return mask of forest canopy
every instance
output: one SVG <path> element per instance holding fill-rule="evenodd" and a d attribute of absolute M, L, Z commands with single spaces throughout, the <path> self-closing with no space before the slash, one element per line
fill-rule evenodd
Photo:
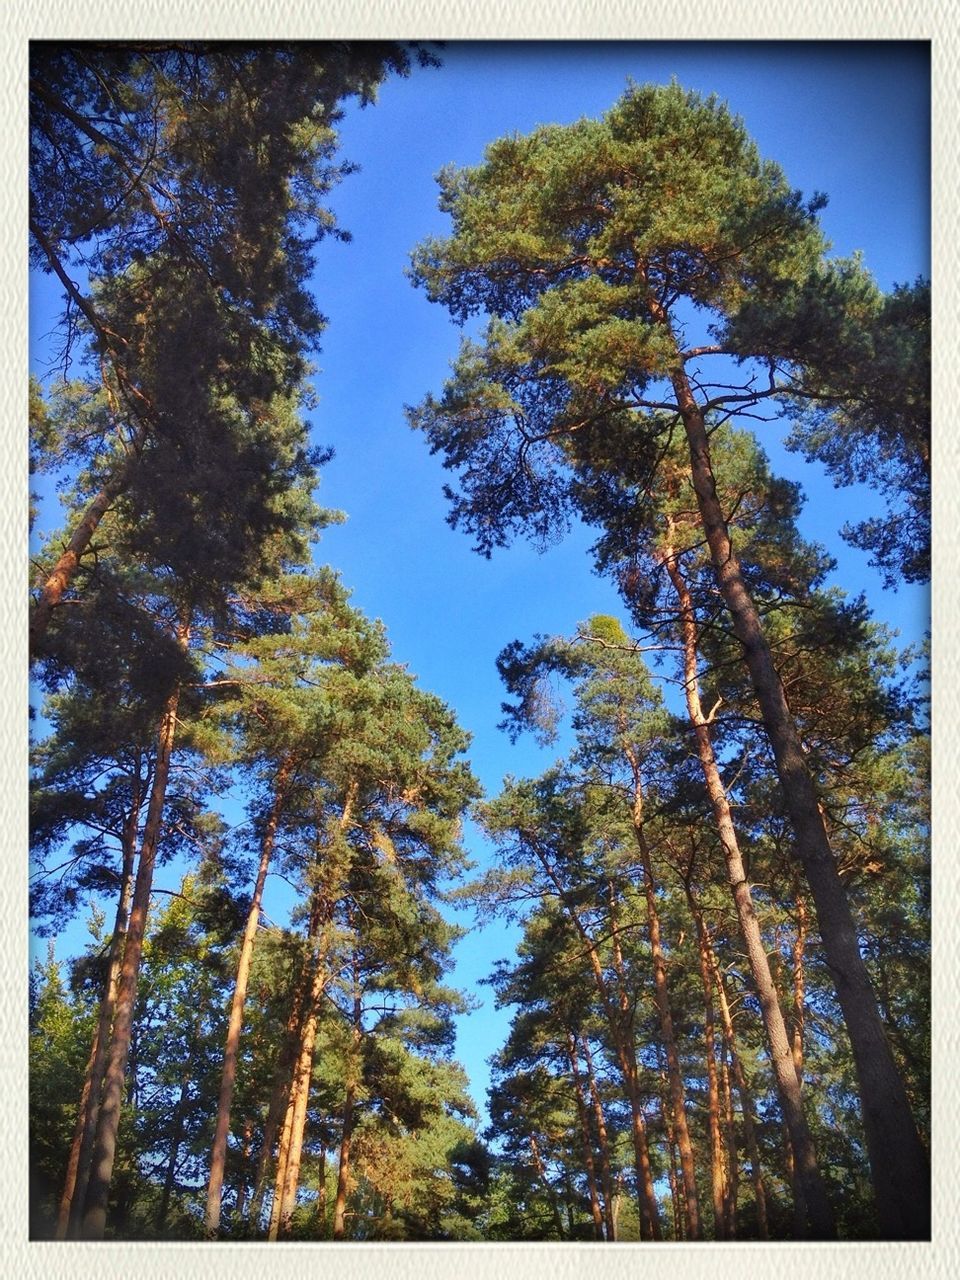
<path fill-rule="evenodd" d="M 406 293 L 463 330 L 456 360 L 406 408 L 409 447 L 435 494 L 440 464 L 449 525 L 473 539 L 457 589 L 481 591 L 486 559 L 519 564 L 522 538 L 544 552 L 571 534 L 577 549 L 560 581 L 543 555 L 529 603 L 501 588 L 493 609 L 497 776 L 487 777 L 483 721 L 418 681 L 384 619 L 360 607 L 334 560 L 344 514 L 320 503 L 320 480 L 335 469 L 316 360 L 344 298 L 323 274 L 329 251 L 351 254 L 358 293 L 386 289 L 337 204 L 358 174 L 347 125 L 357 111 L 388 138 L 392 93 L 424 94 L 455 72 L 462 49 L 353 41 L 333 43 L 34 43 L 30 63 L 30 267 L 57 297 L 30 387 L 32 760 L 31 764 L 30 1227 L 32 1239 L 569 1241 L 928 1240 L 931 1232 L 929 733 L 926 645 L 903 642 L 888 621 L 892 594 L 930 577 L 930 287 L 921 274 L 884 287 L 862 253 L 836 254 L 827 237 L 828 197 L 798 190 L 722 98 L 671 81 L 628 84 L 604 111 L 487 138 L 482 160 L 439 171 L 439 220 L 411 231 Z M 412 594 L 411 536 L 429 550 L 449 535 L 411 491 L 399 518 L 365 514 L 367 547 Z M 470 680 L 476 651 L 437 561 L 417 630 Z M 865 497 L 831 513 L 831 543 L 809 536 L 803 480 L 777 471 L 788 457 Z M 372 414 L 349 422 L 371 492 L 405 486 L 378 457 Z M 404 401 L 387 347 L 379 371 L 335 347 L 351 379 Z M 844 584 L 844 545 L 865 554 L 874 589 Z M 490 1064 L 485 1098 L 463 1065 L 469 1054 Z M 500 1040 L 487 1040 L 484 1002 L 500 1010 Z M 554 632 L 545 602 L 561 599 L 570 621 Z M 474 981 L 458 976 L 468 949 L 483 965 Z"/>

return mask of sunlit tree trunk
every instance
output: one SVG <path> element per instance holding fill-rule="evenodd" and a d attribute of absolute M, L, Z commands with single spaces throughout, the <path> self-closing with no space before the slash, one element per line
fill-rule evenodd
<path fill-rule="evenodd" d="M 32 606 L 29 627 L 30 654 L 35 655 L 46 634 L 53 612 L 61 602 L 75 575 L 83 555 L 88 549 L 95 533 L 103 518 L 130 482 L 130 465 L 139 455 L 146 437 L 143 428 L 137 430 L 129 451 L 129 461 L 120 463 L 91 501 L 77 523 L 65 548 L 51 571 L 43 581 L 40 594 Z"/>
<path fill-rule="evenodd" d="M 740 928 L 762 1012 L 763 1021 L 781 1105 L 789 1127 L 805 1189 L 812 1236 L 830 1239 L 835 1233 L 833 1216 L 817 1164 L 814 1147 L 803 1111 L 799 1081 L 796 1074 L 786 1026 L 754 907 L 729 803 L 713 749 L 708 717 L 703 712 L 699 691 L 696 620 L 690 592 L 680 570 L 676 551 L 668 542 L 662 557 L 678 599 L 684 663 L 684 691 L 700 763 L 721 843 Z"/>
<path fill-rule="evenodd" d="M 282 761 L 275 780 L 273 801 L 262 838 L 260 862 L 239 953 L 236 977 L 228 1022 L 214 1138 L 212 1147 L 206 1205 L 205 1229 L 208 1235 L 215 1236 L 220 1228 L 221 1198 L 230 1121 L 230 1112 L 238 1064 L 240 1039 L 250 971 L 266 879 L 273 853 L 277 830 L 294 764 L 293 758 L 289 756 Z"/>
<path fill-rule="evenodd" d="M 326 947 L 322 941 L 314 961 L 313 977 L 304 1012 L 278 1159 L 273 1207 L 268 1239 L 275 1240 L 289 1232 L 298 1189 L 300 1166 L 313 1066 L 319 1006 L 328 980 Z"/>
<path fill-rule="evenodd" d="M 735 1128 L 735 1121 L 727 1053 L 725 1045 L 721 1048 L 721 1066 L 720 1077 L 723 1129 L 725 1143 L 726 1169 L 724 1205 L 725 1234 L 728 1239 L 736 1239 L 737 1201 L 739 1177 L 739 1160 Z"/>
<path fill-rule="evenodd" d="M 721 1239 L 727 1238 L 725 1207 L 726 1187 L 725 1164 L 721 1133 L 719 1088 L 716 1055 L 715 1014 L 713 992 L 714 986 L 709 943 L 701 913 L 696 908 L 688 880 L 686 884 L 688 901 L 694 920 L 697 938 L 699 966 L 704 1003 L 704 1047 L 707 1072 L 707 1101 L 708 1123 L 711 1157 L 711 1188 L 716 1238 Z"/>
<path fill-rule="evenodd" d="M 857 928 L 826 832 L 814 783 L 757 610 L 737 559 L 713 475 L 707 427 L 683 365 L 679 358 L 670 375 L 689 446 L 693 485 L 721 596 L 728 610 L 752 680 L 795 837 L 795 853 L 803 867 L 812 893 L 826 961 L 832 975 L 852 1046 L 860 1089 L 863 1119 L 879 1215 L 890 1238 L 927 1239 L 930 1233 L 930 1167 L 883 1024 L 860 948 Z M 652 318 L 669 329 L 669 320 L 659 303 L 650 299 Z M 810 1199 L 819 1193 L 811 1185 L 805 1187 L 811 1213 L 822 1219 L 821 1207 Z M 805 1167 L 807 1159 L 790 1131 L 798 1161 Z"/>
<path fill-rule="evenodd" d="M 759 1233 L 762 1239 L 769 1239 L 766 1205 L 766 1193 L 764 1185 L 754 1118 L 754 1109 L 752 1093 L 736 1045 L 735 1031 L 724 982 L 719 965 L 708 939 L 709 955 L 717 993 L 724 1044 L 741 1100 L 745 1142 L 751 1168 L 751 1178 L 756 1204 Z M 702 915 L 698 915 L 699 927 L 703 927 Z"/>
<path fill-rule="evenodd" d="M 667 1061 L 667 1075 L 674 1132 L 679 1152 L 683 1189 L 685 1238 L 697 1241 L 702 1237 L 694 1155 L 686 1117 L 686 1100 L 669 997 L 665 959 L 662 945 L 652 861 L 644 830 L 643 801 L 639 763 L 629 747 L 626 752 L 634 778 L 634 791 L 631 818 L 643 870 L 648 930 L 654 974 L 654 991 L 664 1050 Z"/>
<path fill-rule="evenodd" d="M 276 1187 L 268 1237 L 273 1241 L 288 1232 L 297 1194 L 300 1164 L 313 1066 L 313 1059 L 320 1003 L 329 977 L 328 968 L 329 935 L 339 887 L 345 868 L 340 865 L 341 853 L 338 849 L 333 856 L 333 865 L 327 866 L 324 887 L 315 893 L 321 905 L 321 930 L 314 963 L 312 983 L 307 996 L 300 1032 L 299 1048 L 296 1059 L 277 1165 Z M 348 787 L 334 841 L 341 839 L 352 821 L 352 813 L 358 790 L 356 783 Z M 318 857 L 329 856 L 330 851 L 319 850 Z"/>
<path fill-rule="evenodd" d="M 311 989 L 316 976 L 316 957 L 312 955 L 321 921 L 319 895 L 315 895 L 307 934 L 311 952 L 304 970 L 303 980 L 296 994 L 288 1022 L 289 1052 L 285 1063 L 286 1069 L 278 1096 L 279 1100 L 277 1119 L 278 1134 L 276 1159 L 273 1171 L 273 1190 L 267 1233 L 268 1240 L 276 1240 L 278 1235 L 289 1152 L 293 1131 L 293 1118 L 296 1101 L 298 1070 L 302 1047 L 302 1032 L 307 1013 Z"/>
<path fill-rule="evenodd" d="M 357 1081 L 360 1065 L 359 1059 L 362 1036 L 362 1009 L 360 992 L 355 968 L 354 984 L 353 1018 L 351 1032 L 351 1048 L 343 1111 L 337 1187 L 334 1212 L 333 1235 L 334 1240 L 343 1240 L 345 1233 L 345 1217 L 349 1189 L 350 1165 L 355 1116 Z"/>
<path fill-rule="evenodd" d="M 168 697 L 159 729 L 153 780 L 141 845 L 136 879 L 119 981 L 113 1029 L 95 1137 L 90 1178 L 86 1196 L 82 1230 L 85 1239 L 102 1240 L 105 1231 L 109 1194 L 115 1157 L 126 1066 L 131 1043 L 138 977 L 154 870 L 176 729 L 180 692 L 179 683 Z M 184 651 L 189 641 L 189 625 L 183 622 L 177 629 L 177 642 Z"/>
<path fill-rule="evenodd" d="M 134 871 L 141 802 L 140 777 L 134 780 L 131 804 L 122 834 L 122 858 L 121 885 L 113 933 L 109 950 L 106 980 L 87 1066 L 54 1238 L 60 1240 L 75 1236 L 79 1230 L 89 1176 L 91 1159 L 118 989 L 122 958 L 134 881 Z"/>

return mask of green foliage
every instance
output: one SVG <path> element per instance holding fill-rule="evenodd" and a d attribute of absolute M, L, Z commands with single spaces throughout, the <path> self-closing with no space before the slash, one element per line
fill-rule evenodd
<path fill-rule="evenodd" d="M 82 1001 L 71 995 L 63 981 L 60 964 L 54 959 L 52 945 L 45 962 L 38 960 L 30 977 L 29 1063 L 30 1067 L 29 1102 L 31 1163 L 30 1180 L 31 1237 L 49 1236 L 66 1168 L 66 1159 L 73 1133 L 75 1102 L 83 1083 L 93 1019 Z"/>
<path fill-rule="evenodd" d="M 602 119 L 546 128 L 491 144 L 481 166 L 440 175 L 440 207 L 452 216 L 451 236 L 427 241 L 413 253 L 412 279 L 460 323 L 481 312 L 490 317 L 482 342 L 467 341 L 441 398 L 427 397 L 409 417 L 460 478 L 459 493 L 448 487 L 452 524 L 465 526 L 484 555 L 522 531 L 541 543 L 562 531 L 570 507 L 593 517 L 581 486 L 629 482 L 639 506 L 656 502 L 678 405 L 669 381 L 688 359 L 731 359 L 744 366 L 743 384 L 702 397 L 708 420 L 762 408 L 765 401 L 798 416 L 793 446 L 824 462 L 840 484 L 862 480 L 879 488 L 891 506 L 887 515 L 867 520 L 846 535 L 871 551 L 890 579 L 922 580 L 929 563 L 929 289 L 922 280 L 884 296 L 858 260 L 830 261 L 815 219 L 824 197 L 804 202 L 773 163 L 761 159 L 742 126 L 716 99 L 685 92 L 676 85 L 632 87 Z M 704 336 L 684 351 L 686 329 Z"/>

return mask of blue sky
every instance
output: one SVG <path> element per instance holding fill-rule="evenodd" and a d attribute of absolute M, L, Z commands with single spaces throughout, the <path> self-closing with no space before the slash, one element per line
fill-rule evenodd
<path fill-rule="evenodd" d="M 493 661 L 505 643 L 540 632 L 567 633 L 594 611 L 622 613 L 614 589 L 591 574 L 589 531 L 578 530 L 542 556 L 520 541 L 487 561 L 470 551 L 470 539 L 446 526 L 442 466 L 405 422 L 403 408 L 442 388 L 460 333 L 403 275 L 416 242 L 449 229 L 437 206 L 436 174 L 445 164 L 478 164 L 488 143 L 505 134 L 603 113 L 633 81 L 664 83 L 675 77 L 684 88 L 716 94 L 741 116 L 764 156 L 779 162 L 793 186 L 830 197 L 821 221 L 837 255 L 858 251 L 883 288 L 929 273 L 929 68 L 926 44 L 865 43 L 460 43 L 440 52 L 444 67 L 386 83 L 375 106 L 349 110 L 341 128 L 343 157 L 360 165 L 329 201 L 353 241 L 320 244 L 315 282 L 319 304 L 329 319 L 316 380 L 320 406 L 310 415 L 316 440 L 336 449 L 323 473 L 320 500 L 347 513 L 348 522 L 327 532 L 316 556 L 338 568 L 358 607 L 386 622 L 395 657 L 452 706 L 473 736 L 472 762 L 489 794 L 495 792 L 504 774 L 537 772 L 553 757 L 528 743 L 514 746 L 496 729 L 503 695 Z M 839 563 L 835 581 L 851 592 L 865 591 L 876 617 L 899 629 L 903 643 L 919 638 L 928 625 L 929 599 L 924 588 L 885 592 L 864 556 L 839 541 L 838 527 L 877 507 L 870 491 L 838 490 L 822 474 L 782 448 L 775 425 L 760 437 L 777 471 L 801 481 L 807 496 L 801 530 L 827 544 Z M 489 991 L 478 991 L 485 1006 L 462 1023 L 458 1051 L 482 1105 L 488 1076 L 486 1060 L 503 1042 L 507 1017 L 489 1010 Z M 454 980 L 471 990 L 510 949 L 510 934 L 496 926 L 461 942 Z M 34 292 L 31 337 L 35 363 L 43 364 L 51 291 L 44 285 Z M 471 832 L 471 853 L 482 864 L 488 852 Z"/>
<path fill-rule="evenodd" d="M 436 174 L 445 164 L 478 164 L 488 143 L 505 134 L 603 113 L 622 94 L 628 80 L 663 83 L 675 76 L 685 88 L 716 94 L 742 117 L 764 156 L 780 162 L 790 182 L 808 194 L 821 189 L 831 198 L 821 220 L 838 256 L 860 250 L 882 288 L 929 273 L 929 96 L 926 46 L 802 44 L 457 44 L 441 55 L 445 66 L 384 85 L 377 106 L 349 114 L 342 128 L 344 154 L 362 166 L 336 193 L 331 203 L 354 242 L 322 251 L 316 290 L 329 321 L 317 384 L 321 404 L 313 417 L 318 438 L 335 446 L 336 456 L 323 475 L 322 499 L 348 512 L 349 522 L 328 534 L 319 552 L 339 568 L 358 605 L 386 621 L 396 656 L 451 705 L 474 736 L 472 760 L 487 790 L 494 792 L 505 774 L 539 771 L 553 756 L 525 743 L 514 746 L 496 729 L 503 693 L 493 661 L 505 643 L 537 632 L 568 633 L 592 611 L 623 613 L 613 588 L 590 573 L 591 532 L 581 529 L 542 556 L 520 541 L 487 561 L 470 551 L 470 539 L 446 526 L 441 484 L 450 477 L 404 420 L 402 408 L 441 388 L 461 336 L 445 312 L 408 283 L 402 275 L 415 242 L 449 229 L 437 206 Z M 877 617 L 900 629 L 904 640 L 918 637 L 927 625 L 928 597 L 924 588 L 885 592 L 865 556 L 840 543 L 838 528 L 877 501 L 870 492 L 838 491 L 822 474 L 783 449 L 774 429 L 761 438 L 778 472 L 802 480 L 807 497 L 802 530 L 826 543 L 839 562 L 836 580 L 852 592 L 865 590 Z M 481 1100 L 487 1077 L 485 1059 L 502 1043 L 507 1018 L 482 1009 L 463 1024 L 458 1049 Z M 457 979 L 468 986 L 487 973 L 509 936 L 496 928 L 469 937 L 460 945 Z M 476 842 L 473 855 L 482 861 L 487 852 Z"/>

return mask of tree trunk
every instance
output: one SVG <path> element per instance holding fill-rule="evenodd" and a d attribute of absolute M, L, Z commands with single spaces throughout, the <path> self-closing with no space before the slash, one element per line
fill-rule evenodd
<path fill-rule="evenodd" d="M 83 1237 L 90 1240 L 102 1240 L 105 1231 L 109 1194 L 115 1156 L 126 1065 L 131 1043 L 138 977 L 172 752 L 176 729 L 180 691 L 179 684 L 169 695 L 160 726 L 153 781 L 141 846 L 135 886 L 119 982 L 113 1031 L 106 1069 L 83 1219 Z M 177 630 L 177 642 L 185 651 L 189 638 L 189 625 L 181 624 Z"/>
<path fill-rule="evenodd" d="M 722 1045 L 720 1078 L 724 1137 L 725 1137 L 726 1171 L 724 1205 L 725 1233 L 727 1239 L 736 1239 L 737 1196 L 739 1179 L 739 1162 L 734 1119 L 734 1113 L 726 1048 Z"/>
<path fill-rule="evenodd" d="M 559 1241 L 564 1239 L 563 1223 L 555 1191 L 549 1181 L 535 1136 L 532 1132 L 529 1136 L 529 1142 L 536 1171 L 542 1183 L 551 1206 L 554 1223 Z"/>
<path fill-rule="evenodd" d="M 137 465 L 148 437 L 146 415 L 152 416 L 152 408 L 143 393 L 128 381 L 120 355 L 127 342 L 105 326 L 88 298 L 83 296 L 35 219 L 30 217 L 30 231 L 45 255 L 52 271 L 58 276 L 67 294 L 95 331 L 113 368 L 119 390 L 136 425 L 129 438 L 122 442 L 125 456 L 88 505 L 56 565 L 44 582 L 41 593 L 32 610 L 29 625 L 30 653 L 34 655 L 46 632 L 53 610 L 60 602 L 103 517 L 130 482 L 132 468 Z"/>
<path fill-rule="evenodd" d="M 275 1184 L 286 1164 L 290 1133 L 291 1107 L 291 1083 L 300 1043 L 300 1033 L 305 1013 L 311 964 L 309 955 L 297 980 L 286 1024 L 284 1043 L 264 1130 L 264 1141 L 258 1164 L 257 1182 L 251 1207 L 251 1220 L 254 1227 L 258 1227 L 275 1141 L 277 1144 L 277 1155 L 274 1176 Z M 308 944 L 312 945 L 320 927 L 322 917 L 320 896 L 314 894 L 307 930 Z M 272 1199 L 268 1231 L 279 1218 L 280 1203 L 275 1193 Z"/>
<path fill-rule="evenodd" d="M 662 1086 L 666 1084 L 665 1072 L 661 1071 L 661 1092 L 660 1101 L 664 1124 L 667 1159 L 667 1176 L 670 1193 L 674 1239 L 678 1242 L 682 1242 L 684 1238 L 685 1217 L 682 1206 L 681 1179 L 678 1169 L 677 1147 L 675 1129 L 670 1105 Z"/>
<path fill-rule="evenodd" d="M 230 1111 L 236 1078 L 245 1004 L 256 933 L 258 927 L 265 883 L 273 852 L 278 827 L 294 762 L 292 756 L 287 756 L 281 763 L 275 781 L 273 801 L 262 839 L 259 867 L 239 953 L 237 971 L 227 1030 L 215 1132 L 212 1149 L 206 1207 L 205 1230 L 208 1236 L 215 1237 L 219 1231 L 221 1208 L 221 1197 L 230 1122 Z"/>
<path fill-rule="evenodd" d="M 250 1161 L 253 1133 L 253 1119 L 248 1116 L 244 1118 L 243 1131 L 243 1143 L 241 1149 L 240 1174 L 238 1179 L 236 1205 L 236 1220 L 239 1228 L 245 1217 L 248 1188 L 248 1168 Z"/>
<path fill-rule="evenodd" d="M 292 1064 L 287 1061 L 287 1053 L 284 1053 L 271 1095 L 264 1126 L 261 1150 L 258 1159 L 253 1192 L 248 1212 L 248 1221 L 254 1233 L 258 1233 L 268 1174 L 281 1117 L 284 1112 L 288 1093 L 288 1079 Z M 289 1019 L 286 1030 L 288 1047 L 299 1023 L 299 1013 L 292 1028 Z M 293 1008 L 298 1011 L 301 997 L 299 991 L 295 996 Z"/>
<path fill-rule="evenodd" d="M 322 936 L 318 946 L 312 983 L 307 999 L 300 1035 L 300 1044 L 294 1071 L 278 1162 L 276 1188 L 268 1236 L 271 1241 L 288 1232 L 297 1194 L 302 1147 L 313 1067 L 313 1059 L 320 1002 L 328 979 L 327 960 L 329 937 Z M 331 927 L 338 893 L 346 867 L 341 865 L 339 851 L 330 860 L 324 888 L 315 895 L 323 907 L 318 919 L 323 918 L 325 936 Z M 342 837 L 352 821 L 352 812 L 358 791 L 357 784 L 351 783 L 347 789 L 341 815 L 336 827 L 335 840 Z"/>
<path fill-rule="evenodd" d="M 639 1085 L 639 1075 L 633 1029 L 633 1014 L 614 911 L 615 897 L 612 881 L 607 886 L 610 909 L 612 951 L 617 980 L 618 1018 L 615 1013 L 609 1014 L 617 1052 L 623 1071 L 631 1109 L 632 1127 L 640 1203 L 641 1225 L 648 1239 L 658 1241 L 661 1237 L 658 1203 L 653 1184 L 644 1116 Z M 595 946 L 591 952 L 591 959 L 598 988 L 602 978 L 599 958 Z"/>
<path fill-rule="evenodd" d="M 584 946 L 605 1015 L 614 1049 L 621 1068 L 625 1092 L 631 1108 L 631 1128 L 636 1167 L 638 1206 L 642 1233 L 645 1239 L 658 1241 L 661 1237 L 658 1204 L 653 1183 L 642 1103 L 633 1033 L 633 1017 L 615 928 L 613 932 L 614 959 L 618 977 L 617 1004 L 612 999 L 595 943 L 581 921 L 575 904 L 551 865 L 534 843 L 533 849 L 546 873 L 553 883 Z"/>
<path fill-rule="evenodd" d="M 29 634 L 31 655 L 35 653 L 47 630 L 53 610 L 60 602 L 76 571 L 83 553 L 88 546 L 98 525 L 120 491 L 120 487 L 115 488 L 108 484 L 101 489 L 89 505 L 77 526 L 68 544 L 53 569 L 44 582 L 41 592 L 32 609 Z"/>
<path fill-rule="evenodd" d="M 794 1064 L 798 1079 L 803 1083 L 803 1032 L 805 1017 L 804 955 L 807 932 L 807 912 L 802 896 L 797 893 L 798 927 L 791 950 L 793 969 L 791 985 L 792 1001 L 790 1036 Z M 792 1142 L 788 1131 L 784 1138 L 786 1165 L 793 1192 L 794 1202 L 794 1233 L 802 1239 L 806 1202 L 804 1189 L 797 1175 L 797 1169 Z"/>
<path fill-rule="evenodd" d="M 175 1179 L 176 1164 L 183 1138 L 183 1132 L 188 1100 L 188 1091 L 193 1069 L 193 1060 L 199 1028 L 199 1019 L 194 1027 L 186 1062 L 181 1075 L 178 1100 L 174 1110 L 171 1128 L 171 1147 L 162 1194 L 156 1217 L 156 1231 L 160 1234 L 165 1224 Z"/>
<path fill-rule="evenodd" d="M 315 958 L 315 968 L 300 1033 L 299 1046 L 292 1079 L 277 1170 L 273 1208 L 268 1238 L 273 1241 L 289 1232 L 298 1189 L 299 1174 L 312 1074 L 319 1006 L 329 976 L 326 965 L 326 948 L 322 943 Z"/>
<path fill-rule="evenodd" d="M 343 1240 L 345 1233 L 345 1217 L 349 1183 L 351 1151 L 354 1122 L 354 1108 L 356 1089 L 355 1081 L 351 1079 L 347 1085 L 344 1103 L 337 1186 L 334 1209 L 333 1240 Z"/>
<path fill-rule="evenodd" d="M 723 1040 L 741 1099 L 745 1141 L 751 1165 L 751 1178 L 754 1190 L 759 1232 L 762 1239 L 769 1239 L 766 1208 L 766 1196 L 757 1142 L 752 1095 L 736 1046 L 735 1033 L 722 975 L 707 934 L 710 960 L 718 997 L 723 1035 Z M 702 916 L 698 916 L 702 928 Z"/>
<path fill-rule="evenodd" d="M 307 1014 L 308 989 L 305 989 L 297 1010 L 298 1015 L 293 1034 L 294 1038 L 291 1047 L 289 1080 L 285 1080 L 281 1100 L 282 1121 L 279 1125 L 279 1135 L 273 1179 L 274 1186 L 267 1232 L 267 1239 L 272 1241 L 278 1238 L 288 1160 L 293 1131 L 293 1118 L 296 1105 L 299 1065 L 301 1055 L 303 1027 Z"/>
<path fill-rule="evenodd" d="M 761 1010 L 780 1101 L 798 1157 L 798 1165 L 804 1184 L 811 1236 L 815 1238 L 833 1238 L 835 1231 L 833 1215 L 817 1165 L 813 1142 L 803 1113 L 800 1085 L 795 1070 L 788 1035 L 748 883 L 729 804 L 712 745 L 708 720 L 703 711 L 699 695 L 696 621 L 691 596 L 679 568 L 679 560 L 673 547 L 668 544 L 664 553 L 664 562 L 678 598 L 684 659 L 684 688 L 689 717 L 694 731 L 700 763 L 722 848 L 741 932 Z"/>
<path fill-rule="evenodd" d="M 796 900 L 796 910 L 797 932 L 792 949 L 793 969 L 793 999 L 791 1037 L 791 1045 L 798 1079 L 802 1082 L 803 1076 L 805 1013 L 805 983 L 804 964 L 805 950 L 808 931 L 808 917 L 805 899 L 799 893 Z"/>
<path fill-rule="evenodd" d="M 134 879 L 137 835 L 141 803 L 138 777 L 131 799 L 131 808 L 126 820 L 122 836 L 123 860 L 120 892 L 113 933 L 109 950 L 107 975 L 86 1071 L 54 1239 L 61 1240 L 77 1236 L 89 1177 L 90 1164 L 116 1001 Z"/>
<path fill-rule="evenodd" d="M 668 991 L 665 956 L 663 952 L 652 862 L 643 825 L 643 801 L 639 765 L 633 752 L 628 747 L 627 754 L 634 779 L 634 796 L 631 814 L 631 820 L 642 864 L 648 928 L 654 977 L 654 991 L 663 1045 L 667 1061 L 667 1076 L 674 1131 L 679 1153 L 683 1187 L 685 1238 L 693 1242 L 702 1238 L 694 1156 L 686 1116 L 686 1100 Z"/>
<path fill-rule="evenodd" d="M 693 485 L 720 593 L 728 610 L 752 680 L 795 837 L 795 851 L 810 885 L 826 960 L 849 1033 L 860 1087 L 861 1105 L 879 1217 L 886 1239 L 928 1239 L 930 1235 L 930 1167 L 883 1024 L 859 944 L 858 931 L 826 832 L 815 785 L 757 611 L 733 547 L 713 475 L 707 428 L 680 360 L 670 374 L 689 445 Z M 668 320 L 659 304 L 651 303 L 653 318 L 668 326 Z"/>
<path fill-rule="evenodd" d="M 592 1056 L 585 1033 L 581 1039 L 597 1136 L 597 1143 L 601 1166 L 601 1178 L 603 1190 L 605 1235 L 608 1242 L 616 1242 L 616 1222 L 614 1189 L 610 1161 L 610 1148 L 602 1105 L 593 1065 Z"/>
<path fill-rule="evenodd" d="M 318 1162 L 318 1189 L 317 1206 L 318 1236 L 322 1239 L 326 1237 L 327 1223 L 327 1202 L 326 1169 L 327 1149 L 325 1145 L 321 1144 Z"/>
<path fill-rule="evenodd" d="M 795 1239 L 802 1240 L 806 1234 L 806 1227 L 807 1211 L 802 1184 L 797 1175 L 797 1171 L 793 1148 L 788 1127 L 784 1126 L 782 1136 L 785 1169 L 792 1189 L 794 1201 L 793 1208 L 793 1230 Z"/>
<path fill-rule="evenodd" d="M 567 1032 L 567 1054 L 571 1072 L 581 1136 L 584 1164 L 587 1174 L 594 1239 L 599 1240 L 604 1239 L 603 1217 L 601 1212 L 592 1142 L 582 1082 L 579 1074 L 576 1047 L 576 1036 L 571 1030 Z"/>
<path fill-rule="evenodd" d="M 719 1090 L 716 1055 L 715 1016 L 713 994 L 713 977 L 708 939 L 701 913 L 695 909 L 690 884 L 686 882 L 687 896 L 694 922 L 697 937 L 699 966 L 704 999 L 704 1043 L 707 1072 L 708 1127 L 711 1156 L 711 1187 L 716 1239 L 727 1239 L 725 1210 L 726 1176 L 721 1131 Z"/>
<path fill-rule="evenodd" d="M 359 1057 L 362 1038 L 362 1011 L 360 990 L 355 964 L 352 1037 L 351 1052 L 344 1105 L 337 1188 L 334 1213 L 333 1240 L 343 1240 L 345 1231 L 345 1216 L 349 1182 L 351 1145 L 354 1126 L 356 1091 L 360 1065 Z"/>

